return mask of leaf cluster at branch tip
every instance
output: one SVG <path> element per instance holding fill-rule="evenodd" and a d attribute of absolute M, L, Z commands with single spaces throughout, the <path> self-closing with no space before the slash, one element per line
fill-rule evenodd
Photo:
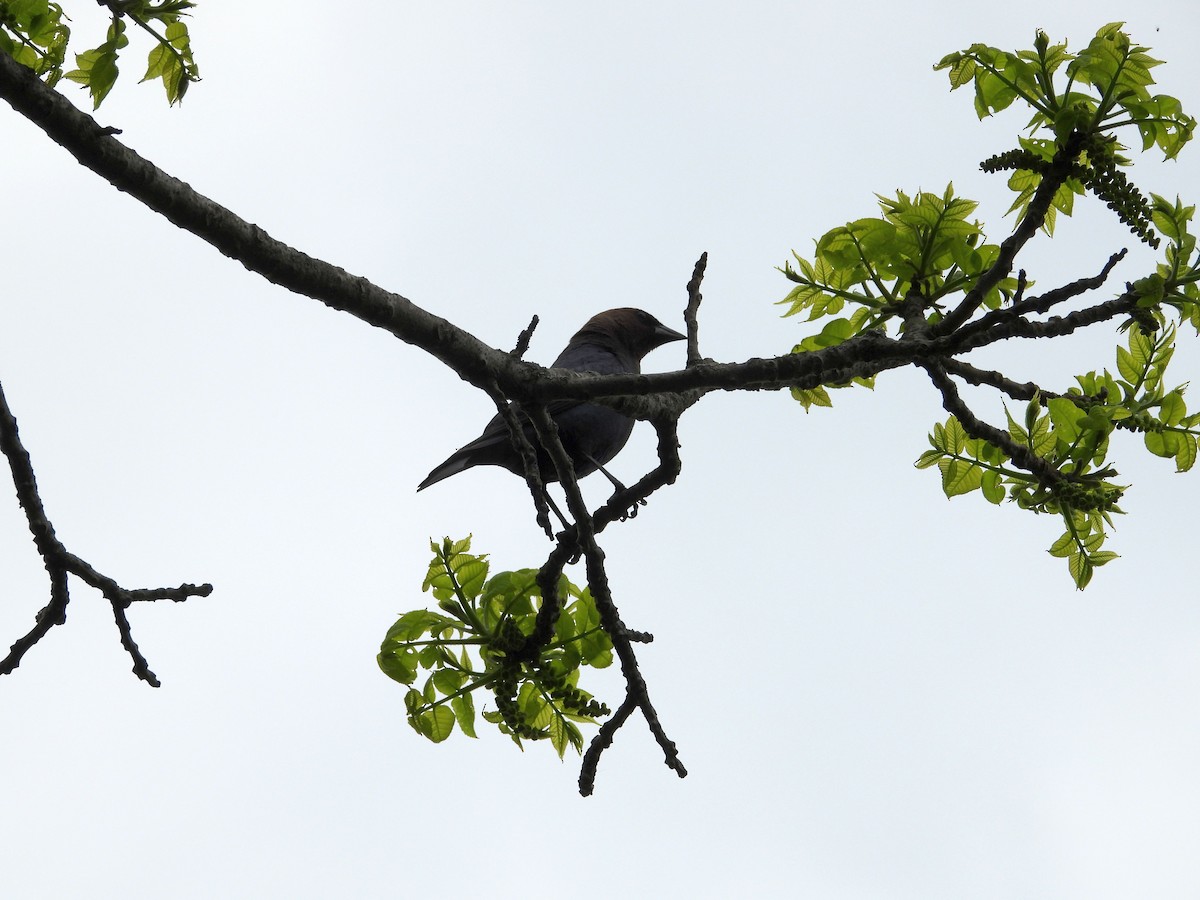
<path fill-rule="evenodd" d="M 149 53 L 147 69 L 142 81 L 161 80 L 170 106 L 180 102 L 192 82 L 199 80 L 199 70 L 193 58 L 187 25 L 182 19 L 195 4 L 189 0 L 103 0 L 99 3 L 112 13 L 105 40 L 95 47 L 76 53 L 76 68 L 63 72 L 71 32 L 61 5 L 45 0 L 0 0 L 0 48 L 54 86 L 62 77 L 86 87 L 97 109 L 114 86 L 119 75 L 118 61 L 121 52 L 129 43 L 126 21 L 132 22 L 156 41 Z"/>
<path fill-rule="evenodd" d="M 559 582 L 559 594 L 566 599 L 555 623 L 553 639 L 543 647 L 530 648 L 528 638 L 534 633 L 541 597 L 535 569 L 500 572 L 490 577 L 487 556 L 470 554 L 470 537 L 457 541 L 430 542 L 433 556 L 422 588 L 434 596 L 442 613 L 418 609 L 402 615 L 384 637 L 377 661 L 382 671 L 394 680 L 412 687 L 423 669 L 430 673 L 421 688 L 411 687 L 404 699 L 409 723 L 419 733 L 437 743 L 449 737 L 456 724 L 468 737 L 476 737 L 474 692 L 484 688 L 495 697 L 496 710 L 483 712 L 481 717 L 522 746 L 522 740 L 549 740 L 561 758 L 569 745 L 581 753 L 583 740 L 578 724 L 592 724 L 610 710 L 577 685 L 583 665 L 601 669 L 612 664 L 613 650 L 589 591 L 579 589 L 563 576 Z"/>
<path fill-rule="evenodd" d="M 931 447 L 917 461 L 918 467 L 938 467 L 947 497 L 979 491 L 993 504 L 1008 499 L 1033 512 L 1060 514 L 1067 528 L 1050 551 L 1067 559 L 1076 586 L 1085 587 L 1095 569 L 1116 556 L 1101 547 L 1123 491 L 1105 461 L 1113 429 L 1140 432 L 1150 453 L 1175 460 L 1178 471 L 1187 471 L 1195 462 L 1199 417 L 1187 415 L 1182 386 L 1167 391 L 1162 378 L 1174 348 L 1177 327 L 1166 319 L 1171 312 L 1200 332 L 1200 264 L 1189 226 L 1195 208 L 1138 189 L 1125 173 L 1131 163 L 1116 135 L 1136 130 L 1144 151 L 1156 148 L 1172 160 L 1192 138 L 1196 124 L 1174 97 L 1150 93 L 1152 69 L 1161 64 L 1112 22 L 1076 54 L 1037 31 L 1032 48 L 1008 52 L 979 43 L 943 58 L 934 68 L 947 73 L 952 90 L 973 86 L 976 115 L 983 119 L 1020 103 L 1032 112 L 1017 145 L 982 162 L 984 172 L 1008 172 L 1017 224 L 1001 244 L 988 243 L 981 224 L 970 217 L 978 204 L 953 192 L 879 195 L 880 216 L 855 220 L 823 234 L 810 260 L 797 254 L 780 269 L 795 286 L 782 301 L 785 316 L 803 315 L 821 327 L 796 343 L 793 353 L 817 353 L 894 327 L 900 340 L 930 341 L 929 353 L 917 363 L 930 373 L 951 416 L 930 433 Z M 1095 196 L 1141 241 L 1165 254 L 1153 273 L 1129 283 L 1121 296 L 1065 316 L 1038 320 L 1053 308 L 1100 286 L 1123 253 L 1113 256 L 1101 275 L 1026 298 L 1024 292 L 1035 283 L 1021 271 L 1013 278 L 1015 256 L 1039 230 L 1052 237 L 1058 212 L 1071 217 L 1077 196 Z M 969 365 L 956 357 L 993 342 L 986 335 L 1051 337 L 1115 318 L 1124 318 L 1129 342 L 1117 348 L 1117 373 L 1077 375 L 1078 387 L 1059 394 Z M 989 425 L 968 408 L 952 383 L 958 377 L 1028 402 L 1024 422 L 1017 422 L 1005 407 L 1006 428 Z M 874 382 L 860 376 L 792 387 L 792 396 L 805 408 L 832 405 L 827 388 Z"/>

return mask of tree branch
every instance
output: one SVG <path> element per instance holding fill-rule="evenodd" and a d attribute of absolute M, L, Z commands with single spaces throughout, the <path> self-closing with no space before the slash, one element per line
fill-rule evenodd
<path fill-rule="evenodd" d="M 981 369 L 956 359 L 944 359 L 941 364 L 949 374 L 957 376 L 967 383 L 977 386 L 990 386 L 1016 400 L 1029 401 L 1036 395 L 1046 399 L 1070 396 L 1046 390 L 1032 382 L 1020 383 L 995 370 Z"/>
<path fill-rule="evenodd" d="M 838 378 L 867 377 L 910 363 L 929 352 L 929 347 L 916 350 L 893 341 L 843 344 L 812 353 L 792 354 L 737 363 L 700 362 L 678 372 L 649 375 L 587 375 L 550 371 L 488 346 L 469 333 L 401 296 L 288 246 L 150 163 L 116 139 L 111 133 L 6 54 L 0 53 L 0 96 L 84 165 L 136 199 L 273 283 L 354 316 L 432 354 L 477 388 L 499 387 L 505 396 L 518 401 L 583 400 L 700 390 L 773 390 L 796 386 L 813 388 L 825 381 L 825 372 L 833 371 Z M 665 407 L 651 404 L 626 413 L 648 420 L 664 415 Z"/>
<path fill-rule="evenodd" d="M 1030 449 L 1014 441 L 1009 434 L 979 419 L 964 402 L 942 362 L 926 362 L 920 364 L 942 395 L 944 408 L 958 419 L 966 433 L 973 437 L 984 440 L 1001 449 L 1015 464 L 1038 477 L 1042 483 L 1049 485 L 1064 482 L 1064 477 L 1061 472 L 1030 451 Z"/>
<path fill-rule="evenodd" d="M 72 574 L 100 591 L 112 606 L 123 645 L 134 661 L 133 670 L 138 677 L 155 687 L 160 684 L 133 640 L 125 611 L 132 602 L 166 599 L 177 601 L 211 594 L 213 586 L 184 584 L 174 588 L 128 590 L 67 550 L 58 539 L 42 503 L 30 457 L 20 439 L 16 421 L 0 386 L 0 451 L 8 461 L 19 503 L 23 510 L 35 544 L 50 577 L 50 602 L 36 615 L 34 627 L 11 646 L 9 654 L 0 663 L 0 675 L 10 674 L 18 667 L 25 654 L 45 636 L 53 626 L 65 623 L 69 594 L 67 576 Z"/>
<path fill-rule="evenodd" d="M 1129 285 L 1126 291 L 1116 298 L 1071 313 L 1061 317 L 1055 316 L 1041 322 L 1032 322 L 1010 309 L 995 310 L 959 329 L 948 343 L 955 348 L 950 355 L 955 355 L 1015 337 L 1026 338 L 1040 338 L 1064 336 L 1082 328 L 1130 313 L 1136 306 L 1137 294 Z"/>
<path fill-rule="evenodd" d="M 1001 243 L 998 258 L 964 297 L 957 307 L 929 330 L 935 336 L 946 335 L 960 328 L 979 308 L 990 291 L 1011 273 L 1016 255 L 1044 223 L 1057 191 L 1073 174 L 1076 160 L 1083 147 L 1084 133 L 1074 131 L 1042 172 L 1042 179 L 1027 208 L 1025 215 L 1011 235 Z"/>
<path fill-rule="evenodd" d="M 626 720 L 634 708 L 640 709 L 656 741 L 664 753 L 664 763 L 682 778 L 688 774 L 679 757 L 675 743 L 668 737 L 651 702 L 647 685 L 641 674 L 633 647 L 619 619 L 603 566 L 603 553 L 592 542 L 596 552 L 586 552 L 588 583 L 603 624 L 610 634 L 626 685 L 626 697 L 614 715 L 602 725 L 585 754 L 579 778 L 580 794 L 586 797 L 592 793 L 596 771 L 601 754 L 612 742 L 615 733 Z"/>
<path fill-rule="evenodd" d="M 698 341 L 698 310 L 703 298 L 699 289 L 706 270 L 708 255 L 706 251 L 701 254 L 694 267 L 693 274 L 687 285 L 688 301 L 685 310 L 684 316 L 687 332 L 687 349 L 686 366 L 691 367 L 702 361 Z"/>
<path fill-rule="evenodd" d="M 1035 314 L 1044 313 L 1057 304 L 1103 286 L 1111 270 L 1126 256 L 1127 250 L 1123 249 L 1117 253 L 1111 255 L 1099 274 L 1091 277 L 1079 279 L 1066 285 L 1048 291 L 1041 295 L 1014 302 L 1008 309 L 1018 315 Z"/>

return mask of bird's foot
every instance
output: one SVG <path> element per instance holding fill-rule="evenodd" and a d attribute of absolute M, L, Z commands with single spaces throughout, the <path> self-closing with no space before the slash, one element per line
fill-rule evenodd
<path fill-rule="evenodd" d="M 647 500 L 643 498 L 638 500 L 634 505 L 619 517 L 619 520 L 623 522 L 637 517 L 639 507 L 647 506 Z"/>

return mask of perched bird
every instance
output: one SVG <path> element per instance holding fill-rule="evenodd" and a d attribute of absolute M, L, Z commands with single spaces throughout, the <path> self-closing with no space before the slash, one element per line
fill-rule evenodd
<path fill-rule="evenodd" d="M 665 326 L 647 312 L 632 307 L 607 310 L 595 316 L 573 337 L 551 367 L 602 374 L 639 373 L 642 358 L 656 348 L 669 342 L 683 340 L 685 336 Z M 579 401 L 563 400 L 549 402 L 546 407 L 557 427 L 560 440 L 571 459 L 577 476 L 582 477 L 602 468 L 626 445 L 635 421 L 607 406 Z M 524 471 L 520 453 L 512 444 L 507 426 L 499 414 L 487 424 L 481 435 L 455 452 L 420 483 L 418 491 L 469 468 L 480 465 L 496 465 L 522 476 Z M 539 472 L 544 483 L 558 480 L 553 464 L 538 441 L 532 423 L 522 415 L 525 435 L 536 450 Z"/>

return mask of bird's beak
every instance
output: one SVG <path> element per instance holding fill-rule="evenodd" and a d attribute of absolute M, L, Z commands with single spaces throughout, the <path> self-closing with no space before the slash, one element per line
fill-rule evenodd
<path fill-rule="evenodd" d="M 655 347 L 660 346 L 667 343 L 682 340 L 686 340 L 686 335 L 680 333 L 660 323 L 655 328 L 653 332 L 655 339 Z"/>

